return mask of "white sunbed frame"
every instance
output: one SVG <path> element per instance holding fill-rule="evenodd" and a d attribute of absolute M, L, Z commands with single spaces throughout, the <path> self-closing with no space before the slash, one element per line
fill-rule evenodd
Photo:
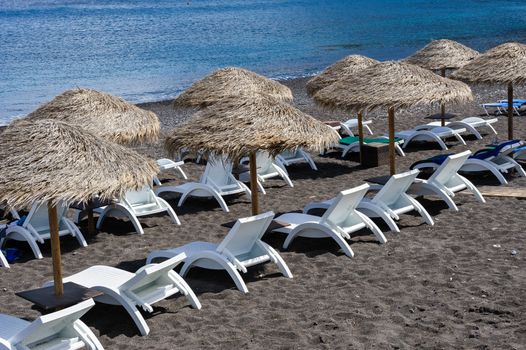
<path fill-rule="evenodd" d="M 138 191 L 129 191 L 119 200 L 113 204 L 95 209 L 94 211 L 100 214 L 96 226 L 99 230 L 107 216 L 119 218 L 126 217 L 133 225 L 137 233 L 143 235 L 144 231 L 137 217 L 157 214 L 159 213 L 166 212 L 172 220 L 174 224 L 179 225 L 181 224 L 179 219 L 170 205 L 163 199 L 157 196 L 149 186 L 145 186 L 144 188 Z"/>
<path fill-rule="evenodd" d="M 286 250 L 296 237 L 321 238 L 331 237 L 348 257 L 353 257 L 354 253 L 346 240 L 351 238 L 350 234 L 364 228 L 369 228 L 381 244 L 387 241 L 381 230 L 376 225 L 376 224 L 365 215 L 357 211 L 356 207 L 369 188 L 368 184 L 363 185 L 350 189 L 341 192 L 337 195 L 332 203 L 321 217 L 302 213 L 286 213 L 275 219 L 290 224 L 289 226 L 273 230 L 273 232 L 278 232 L 288 234 L 283 246 Z"/>
<path fill-rule="evenodd" d="M 147 264 L 157 258 L 168 258 L 184 252 L 187 256 L 180 271 L 181 276 L 185 276 L 190 269 L 195 266 L 208 269 L 221 270 L 226 270 L 234 282 L 237 288 L 244 293 L 248 293 L 248 289 L 239 272 L 247 273 L 247 268 L 270 261 L 276 264 L 280 272 L 287 278 L 293 277 L 287 265 L 276 250 L 260 239 L 266 231 L 274 216 L 273 211 L 254 216 L 238 219 L 235 224 L 220 244 L 205 242 L 193 242 L 175 249 L 157 250 L 150 253 L 147 259 Z"/>
<path fill-rule="evenodd" d="M 355 136 L 352 130 L 352 128 L 354 128 L 358 127 L 358 119 L 354 118 L 340 123 L 340 129 L 344 131 L 344 133 L 350 136 Z M 373 123 L 372 122 L 371 120 L 363 120 L 362 123 L 363 128 L 371 135 L 373 135 L 373 133 L 370 127 L 368 126 Z"/>
<path fill-rule="evenodd" d="M 181 194 L 177 207 L 181 207 L 188 197 L 215 198 L 218 203 L 224 212 L 229 212 L 229 209 L 223 196 L 238 194 L 243 193 L 251 197 L 251 192 L 248 187 L 232 175 L 232 163 L 225 158 L 210 156 L 204 172 L 201 177 L 199 182 L 190 182 L 175 186 L 163 185 L 155 189 L 155 193 L 158 195 L 164 192 L 173 192 Z"/>
<path fill-rule="evenodd" d="M 89 311 L 94 304 L 92 298 L 67 308 L 45 315 L 39 317 L 32 322 L 29 322 L 10 315 L 0 314 L 0 350 L 28 350 L 37 348 L 43 350 L 74 350 L 78 349 L 105 350 L 95 335 L 80 319 L 85 313 Z"/>
<path fill-rule="evenodd" d="M 503 174 L 507 173 L 511 170 L 516 170 L 520 177 L 526 177 L 526 173 L 519 163 L 516 162 L 513 158 L 509 156 L 513 150 L 514 146 L 509 146 L 499 152 L 501 153 L 497 157 L 493 156 L 483 160 L 474 158 L 468 158 L 458 172 L 473 173 L 487 171 L 491 172 L 498 180 L 503 185 L 509 184 Z M 417 168 L 439 168 L 438 164 L 432 162 L 419 164 Z"/>
<path fill-rule="evenodd" d="M 298 149 L 294 151 L 285 151 L 280 154 L 276 157 L 276 164 L 286 171 L 286 167 L 287 167 L 293 164 L 306 162 L 313 170 L 317 171 L 318 169 L 313 159 L 308 153 L 301 149 Z"/>
<path fill-rule="evenodd" d="M 506 103 L 497 102 L 499 103 L 485 103 L 480 105 L 483 109 L 488 117 L 492 117 L 491 116 L 487 108 L 495 108 L 499 114 L 507 114 L 507 110 L 508 106 L 506 101 Z M 520 112 L 519 110 L 520 104 L 513 104 L 512 106 L 514 113 L 518 116 L 520 116 Z"/>
<path fill-rule="evenodd" d="M 445 126 L 454 130 L 465 129 L 466 131 L 465 133 L 473 134 L 478 139 L 482 139 L 480 132 L 476 129 L 482 127 L 487 127 L 494 135 L 498 135 L 496 131 L 491 124 L 495 124 L 498 120 L 497 118 L 487 119 L 483 119 L 479 117 L 469 117 L 459 121 L 446 122 Z M 421 125 L 416 127 L 415 130 L 425 130 L 430 129 L 441 126 L 441 121 L 435 121 L 427 124 Z"/>
<path fill-rule="evenodd" d="M 391 230 L 395 232 L 401 232 L 395 221 L 400 219 L 399 215 L 412 211 L 415 211 L 420 214 L 425 222 L 430 225 L 434 225 L 434 222 L 430 215 L 420 203 L 406 193 L 418 174 L 420 170 L 414 170 L 403 173 L 393 175 L 385 185 L 374 185 L 370 186 L 370 190 L 380 191 L 371 199 L 367 198 L 363 198 L 357 206 L 357 210 L 370 218 L 373 217 L 378 217 L 384 220 Z M 313 202 L 306 206 L 304 210 L 305 213 L 313 209 L 324 209 L 329 207 L 335 199 L 323 202 Z"/>
<path fill-rule="evenodd" d="M 0 267 L 10 268 L 10 266 L 7 260 L 1 251 L 0 252 Z"/>
<path fill-rule="evenodd" d="M 258 188 L 261 193 L 266 194 L 263 184 L 267 178 L 268 179 L 278 177 L 282 179 L 286 182 L 288 186 L 293 187 L 294 186 L 285 168 L 280 166 L 276 163 L 273 160 L 267 152 L 260 151 L 256 153 L 257 176 L 257 184 Z M 249 171 L 244 173 L 240 174 L 240 180 L 243 182 L 250 182 L 250 175 Z M 247 164 L 249 158 L 244 158 L 239 162 L 242 164 Z"/>
<path fill-rule="evenodd" d="M 466 128 L 457 129 L 453 129 L 446 127 L 435 127 L 428 130 L 406 130 L 399 132 L 395 133 L 395 136 L 404 139 L 403 149 L 405 148 L 413 141 L 421 141 L 434 142 L 438 143 L 443 150 L 449 149 L 443 140 L 450 137 L 454 137 L 460 142 L 464 145 L 466 145 L 465 141 L 460 134 L 466 131 Z"/>
<path fill-rule="evenodd" d="M 50 239 L 50 234 L 47 203 L 43 202 L 34 202 L 24 222 L 21 226 L 17 225 L 7 225 L 6 234 L 0 241 L 1 248 L 7 240 L 26 241 L 29 245 L 36 259 L 43 259 L 38 243 L 43 244 L 46 240 Z M 82 247 L 86 247 L 87 243 L 84 237 L 76 225 L 72 221 L 65 217 L 67 206 L 65 202 L 59 202 L 57 206 L 57 212 L 59 227 L 59 236 L 70 235 L 76 238 L 79 243 Z M 20 219 L 19 215 L 13 208 L 12 212 L 15 218 Z"/>
<path fill-rule="evenodd" d="M 181 276 L 172 270 L 186 258 L 184 253 L 158 264 L 149 264 L 142 267 L 134 273 L 108 266 L 96 265 L 68 277 L 64 278 L 64 283 L 73 282 L 85 287 L 94 289 L 103 292 L 102 296 L 96 297 L 95 301 L 107 304 L 123 306 L 128 313 L 143 336 L 149 333 L 150 329 L 138 308 L 150 313 L 154 312 L 152 305 L 177 293 L 184 295 L 193 308 L 201 309 L 201 304 L 192 290 Z M 52 280 L 43 286 L 53 285 Z"/>
<path fill-rule="evenodd" d="M 459 211 L 459 210 L 453 199 L 456 193 L 466 189 L 472 192 L 477 200 L 482 203 L 486 202 L 479 190 L 466 178 L 458 174 L 459 169 L 463 166 L 466 161 L 472 152 L 468 150 L 460 153 L 448 156 L 446 160 L 441 164 L 427 180 L 421 179 L 416 179 L 410 187 L 408 193 L 418 196 L 432 195 L 436 195 L 446 202 L 449 208 L 454 211 Z M 418 164 L 415 169 L 420 168 Z"/>
<path fill-rule="evenodd" d="M 161 172 L 166 171 L 172 169 L 177 170 L 186 181 L 188 178 L 186 174 L 182 168 L 182 165 L 184 165 L 184 161 L 177 161 L 177 162 L 167 158 L 162 158 L 157 160 L 157 163 L 159 167 Z M 156 186 L 160 186 L 162 185 L 160 181 L 157 176 L 154 176 L 153 181 L 153 182 Z"/>
<path fill-rule="evenodd" d="M 360 145 L 359 140 L 348 145 L 343 144 L 339 143 L 339 144 L 334 146 L 334 148 L 339 148 L 342 152 L 341 158 L 342 156 L 342 158 L 346 157 L 349 152 L 360 152 Z M 405 157 L 405 153 L 400 145 L 402 145 L 405 141 L 401 140 L 397 142 L 394 142 L 395 150 L 400 156 Z M 383 138 L 387 139 L 389 138 L 385 136 L 381 136 L 377 138 Z M 363 145 L 367 144 L 365 141 Z"/>

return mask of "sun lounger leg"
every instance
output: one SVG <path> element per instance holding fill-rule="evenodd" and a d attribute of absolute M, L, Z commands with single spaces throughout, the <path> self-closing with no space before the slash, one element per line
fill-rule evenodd
<path fill-rule="evenodd" d="M 344 238 L 328 229 L 322 228 L 318 228 L 330 237 L 333 238 L 343 251 L 345 255 L 349 257 L 353 257 L 354 253 Z M 301 229 L 296 229 L 289 233 L 283 245 L 283 249 L 287 249 L 291 243 L 301 231 Z"/>
<path fill-rule="evenodd" d="M 368 125 L 363 125 L 363 126 L 367 131 L 370 135 L 373 135 L 373 133 L 371 129 Z"/>
<path fill-rule="evenodd" d="M 154 176 L 152 180 L 154 184 L 154 185 L 159 186 L 163 185 L 162 184 L 158 177 L 156 176 Z"/>
<path fill-rule="evenodd" d="M 8 268 L 10 267 L 8 262 L 7 261 L 7 260 L 1 252 L 0 253 L 0 267 L 4 267 Z"/>
<path fill-rule="evenodd" d="M 186 174 L 182 168 L 180 167 L 175 168 L 178 170 L 183 178 L 183 179 L 187 180 L 188 178 Z"/>
<path fill-rule="evenodd" d="M 413 205 L 415 209 L 422 217 L 426 223 L 432 226 L 434 225 L 434 222 L 432 218 L 427 211 L 417 200 L 413 198 L 408 195 L 406 195 L 409 200 Z"/>
<path fill-rule="evenodd" d="M 362 219 L 366 225 L 373 233 L 377 239 L 381 244 L 383 244 L 387 242 L 387 240 L 384 234 L 372 220 L 364 214 L 358 211 L 357 212 L 357 213 Z"/>
<path fill-rule="evenodd" d="M 286 263 L 275 249 L 269 245 L 261 241 L 261 244 L 269 250 L 275 258 L 276 259 L 276 263 L 280 272 L 286 277 L 289 278 L 293 278 L 293 276 Z"/>
<path fill-rule="evenodd" d="M 94 335 L 87 325 L 83 322 L 79 320 L 75 321 L 73 328 L 74 327 L 81 335 L 82 340 L 87 344 L 87 345 L 90 350 L 104 350 L 104 349 L 98 338 L 94 336 Z"/>
<path fill-rule="evenodd" d="M 170 271 L 170 277 L 177 281 L 177 287 L 180 291 L 185 296 L 192 306 L 193 308 L 197 309 L 201 309 L 202 307 L 201 303 L 200 302 L 191 288 L 183 278 L 179 275 L 173 271 Z"/>
<path fill-rule="evenodd" d="M 150 330 L 144 318 L 136 306 L 127 300 L 123 298 L 117 299 L 126 310 L 136 325 L 140 332 L 142 336 L 145 336 L 149 334 Z"/>
<path fill-rule="evenodd" d="M 372 211 L 375 215 L 379 217 L 389 226 L 390 230 L 394 232 L 399 233 L 400 231 L 396 223 L 393 219 L 389 214 L 382 210 L 377 210 L 377 209 L 374 205 L 372 206 L 367 205 L 367 203 L 362 203 L 361 202 L 360 207 L 356 208 L 365 215 L 367 216 L 367 213 L 365 213 L 361 210 L 362 208 L 368 210 Z"/>

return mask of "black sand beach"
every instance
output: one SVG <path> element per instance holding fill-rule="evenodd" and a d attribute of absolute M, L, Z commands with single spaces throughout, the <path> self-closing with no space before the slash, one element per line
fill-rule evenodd
<path fill-rule="evenodd" d="M 279 250 L 294 275 L 293 279 L 283 278 L 273 264 L 250 269 L 244 277 L 250 293 L 245 295 L 238 291 L 226 273 L 193 269 L 186 279 L 204 306 L 200 311 L 190 308 L 185 298 L 178 295 L 155 305 L 153 315 L 144 313 L 152 333 L 142 338 L 123 308 L 99 304 L 83 318 L 107 349 L 451 349 L 524 349 L 526 342 L 525 299 L 526 291 L 526 248 L 525 225 L 526 201 L 520 199 L 487 197 L 487 203 L 481 204 L 471 195 L 458 194 L 455 199 L 461 211 L 453 213 L 439 198 L 427 197 L 420 201 L 435 219 L 435 226 L 424 225 L 417 215 L 402 215 L 399 233 L 386 232 L 387 243 L 381 246 L 367 230 L 354 234 L 351 246 L 356 256 L 351 259 L 342 254 L 331 240 L 297 239 L 289 251 L 280 251 L 285 236 L 268 233 L 263 239 Z M 225 213 L 212 201 L 188 200 L 183 208 L 176 208 L 177 197 L 167 197 L 183 224 L 175 227 L 165 215 L 141 219 L 145 233 L 141 236 L 134 233 L 132 224 L 110 219 L 96 236 L 85 235 L 89 246 L 81 249 L 74 238 L 67 237 L 62 240 L 64 274 L 68 275 L 98 263 L 134 271 L 144 265 L 146 256 L 154 249 L 173 247 L 197 240 L 219 242 L 228 231 L 222 224 L 250 214 L 250 201 L 242 196 L 228 200 L 231 212 Z M 365 178 L 388 173 L 388 166 L 366 169 L 334 152 L 322 157 L 314 155 L 319 171 L 313 171 L 306 165 L 290 166 L 289 172 L 295 188 L 290 188 L 282 181 L 270 180 L 266 183 L 267 195 L 261 197 L 261 209 L 278 213 L 301 210 L 309 201 L 328 199 L 341 190 L 362 184 Z M 8 269 L 0 269 L 0 311 L 32 320 L 40 314 L 28 302 L 16 296 L 14 292 L 37 287 L 52 277 L 50 243 L 43 246 L 44 260 L 33 259 L 28 245 L 9 243 L 23 250 L 25 258 Z M 482 141 L 467 137 L 467 147 L 452 140 L 449 151 L 441 151 L 438 147 L 410 148 L 406 157 L 397 157 L 398 172 L 406 170 L 414 162 L 436 154 L 478 149 L 491 142 L 493 137 L 487 134 Z M 297 108 L 323 120 L 346 119 L 346 114 L 330 112 L 314 105 L 304 90 L 306 78 L 283 82 L 292 88 Z M 477 104 L 505 98 L 505 88 L 474 87 L 475 101 L 467 105 L 446 107 L 462 116 L 476 116 L 483 112 Z M 165 132 L 190 115 L 190 111 L 174 110 L 168 101 L 141 105 L 159 114 Z M 437 111 L 426 106 L 397 113 L 396 130 L 402 130 L 424 123 L 423 117 Z M 386 113 L 378 112 L 368 116 L 375 134 L 387 133 Z M 205 166 L 189 162 L 184 166 L 191 180 L 197 180 Z M 157 145 L 138 147 L 140 152 L 157 157 L 164 155 L 160 141 Z M 515 118 L 516 138 L 526 138 L 526 116 Z M 469 177 L 477 185 L 499 185 L 492 177 Z M 501 116 L 496 126 L 500 139 L 506 139 L 506 118 Z M 525 188 L 526 178 L 511 176 L 509 186 Z M 177 184 L 183 181 L 177 174 L 163 174 L 162 179 Z M 526 89 L 517 89 L 516 97 L 526 97 Z M 388 230 L 386 225 L 376 221 L 384 232 Z"/>

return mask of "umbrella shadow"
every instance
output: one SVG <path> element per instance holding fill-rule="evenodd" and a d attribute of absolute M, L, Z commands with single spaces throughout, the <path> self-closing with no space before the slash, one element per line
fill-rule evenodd
<path fill-rule="evenodd" d="M 297 180 L 311 179 L 332 178 L 339 175 L 355 171 L 362 170 L 362 166 L 359 164 L 348 165 L 339 163 L 332 163 L 330 164 L 318 164 L 318 171 L 313 170 L 307 165 L 303 167 L 297 171 L 293 168 L 287 169 L 292 180 L 292 181 Z M 343 160 L 342 157 L 338 159 Z"/>

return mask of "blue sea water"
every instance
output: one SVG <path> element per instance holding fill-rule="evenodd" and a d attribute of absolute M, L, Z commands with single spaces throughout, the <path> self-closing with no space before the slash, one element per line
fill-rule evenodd
<path fill-rule="evenodd" d="M 302 0 L 171 0 L 150 1 L 146 0 L 0 0 L 0 123 L 6 123 L 15 116 L 25 114 L 64 90 L 76 87 L 89 87 L 113 93 L 134 102 L 151 101 L 170 98 L 210 71 L 225 66 L 241 66 L 275 78 L 299 77 L 316 73 L 336 60 L 352 53 L 364 54 L 377 59 L 398 59 L 406 56 L 433 39 L 448 38 L 459 41 L 478 50 L 484 50 L 506 41 L 526 42 L 526 1 L 494 0 L 353 0 L 345 1 Z"/>

